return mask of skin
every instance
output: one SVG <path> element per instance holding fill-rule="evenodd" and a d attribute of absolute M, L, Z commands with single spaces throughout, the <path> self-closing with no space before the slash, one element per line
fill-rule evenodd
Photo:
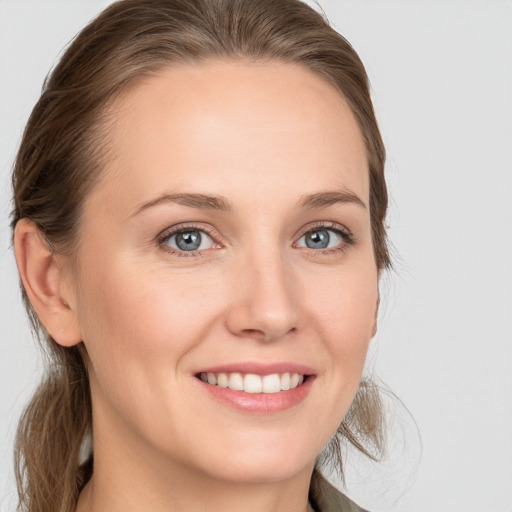
<path fill-rule="evenodd" d="M 213 61 L 196 65 L 172 67 L 130 89 L 111 106 L 112 122 L 107 135 L 111 149 L 102 179 L 85 202 L 75 269 L 63 256 L 50 255 L 30 221 L 20 221 L 14 238 L 18 263 L 27 292 L 43 322 L 56 341 L 68 347 L 83 340 L 87 350 L 93 405 L 95 466 L 93 478 L 81 495 L 77 510 L 142 511 L 305 511 L 309 484 L 316 457 L 329 440 L 348 409 L 358 387 L 369 342 L 373 336 L 378 298 L 378 273 L 374 259 L 370 229 L 368 165 L 362 136 L 345 99 L 330 85 L 298 64 Z M 315 377 L 309 393 L 301 403 L 282 412 L 264 414 L 241 411 L 211 398 L 194 374 L 206 367 L 241 362 L 294 362 L 312 367 Z M 170 227 L 184 225 L 208 232 L 200 251 L 184 253 L 159 236 Z M 230 210 L 207 209 L 166 201 L 140 209 L 164 194 L 191 193 L 223 197 L 231 203 Z M 310 208 L 297 206 L 306 194 L 333 192 L 354 195 L 363 203 L 342 201 Z M 328 228 L 333 246 L 327 252 L 306 246 L 305 233 L 317 233 Z"/>

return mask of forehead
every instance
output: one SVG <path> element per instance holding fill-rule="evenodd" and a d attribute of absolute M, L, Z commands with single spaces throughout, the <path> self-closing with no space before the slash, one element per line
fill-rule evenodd
<path fill-rule="evenodd" d="M 236 194 L 236 188 L 268 195 L 273 188 L 289 182 L 290 191 L 338 187 L 349 188 L 367 201 L 369 181 L 365 146 L 358 125 L 350 108 L 343 97 L 331 84 L 300 65 L 278 62 L 214 61 L 196 64 L 172 66 L 142 81 L 119 97 L 111 107 L 111 123 L 106 135 L 111 150 L 100 190 L 114 188 L 127 207 L 143 198 L 171 190 L 216 193 L 223 195 Z"/>

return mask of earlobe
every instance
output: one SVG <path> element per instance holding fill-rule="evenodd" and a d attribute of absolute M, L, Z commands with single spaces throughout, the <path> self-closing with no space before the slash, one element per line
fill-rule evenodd
<path fill-rule="evenodd" d="M 61 345 L 70 347 L 81 342 L 81 335 L 75 311 L 69 304 L 75 301 L 70 300 L 70 291 L 67 285 L 62 267 L 59 263 L 58 256 L 51 251 L 48 244 L 35 224 L 28 219 L 20 219 L 16 225 L 14 237 L 14 245 L 16 261 L 23 285 L 27 295 L 41 322 L 55 341 Z"/>

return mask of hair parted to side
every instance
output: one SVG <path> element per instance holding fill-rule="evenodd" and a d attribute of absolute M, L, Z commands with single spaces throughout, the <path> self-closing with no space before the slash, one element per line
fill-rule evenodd
<path fill-rule="evenodd" d="M 365 141 L 370 172 L 370 213 L 375 260 L 379 271 L 390 266 L 384 222 L 388 202 L 384 171 L 385 151 L 373 110 L 365 68 L 351 45 L 329 25 L 325 18 L 300 0 L 120 0 L 110 6 L 77 35 L 43 85 L 42 93 L 28 121 L 14 167 L 13 178 L 14 209 L 12 215 L 12 230 L 21 218 L 28 218 L 36 224 L 52 252 L 72 255 L 79 239 L 80 216 L 84 200 L 100 177 L 108 152 L 108 138 L 103 135 L 109 122 L 105 114 L 110 103 L 130 85 L 173 64 L 196 63 L 209 59 L 233 59 L 298 63 L 322 77 L 339 90 L 352 109 Z M 79 493 L 91 476 L 93 468 L 92 455 L 84 462 L 79 455 L 83 440 L 92 430 L 91 400 L 83 344 L 70 348 L 59 346 L 45 330 L 22 289 L 23 298 L 32 324 L 49 357 L 45 377 L 20 420 L 15 451 L 20 510 L 35 512 L 74 512 Z M 341 472 L 340 443 L 347 442 L 372 458 L 379 456 L 383 443 L 382 411 L 376 386 L 365 380 L 360 388 L 324 459 L 334 458 Z M 314 479 L 321 477 L 315 470 Z"/>

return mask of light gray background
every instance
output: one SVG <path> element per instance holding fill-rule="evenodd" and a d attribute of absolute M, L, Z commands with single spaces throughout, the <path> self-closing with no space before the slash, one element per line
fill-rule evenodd
<path fill-rule="evenodd" d="M 412 422 L 400 407 L 392 409 L 394 421 L 390 459 L 379 466 L 364 464 L 350 457 L 347 478 L 349 493 L 373 512 L 508 512 L 512 510 L 512 2 L 508 0 L 374 0 L 319 0 L 334 26 L 349 39 L 362 58 L 371 77 L 375 106 L 389 154 L 387 171 L 390 193 L 389 234 L 393 243 L 397 272 L 384 278 L 379 333 L 374 341 L 369 365 L 407 405 L 420 430 L 423 453 L 419 460 L 420 443 Z M 0 0 L 0 479 L 0 510 L 15 510 L 11 455 L 16 419 L 39 377 L 40 363 L 20 303 L 8 221 L 10 206 L 9 172 L 27 115 L 37 98 L 43 78 L 68 40 L 109 1 L 103 0 Z"/>

